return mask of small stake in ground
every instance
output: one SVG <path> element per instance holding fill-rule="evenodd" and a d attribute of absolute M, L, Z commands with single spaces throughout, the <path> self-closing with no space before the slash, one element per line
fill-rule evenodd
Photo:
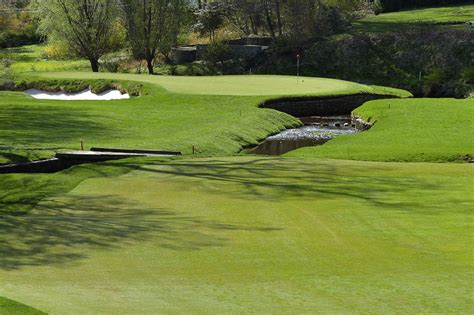
<path fill-rule="evenodd" d="M 80 142 L 81 151 L 84 151 L 84 143 L 82 139 Z"/>
<path fill-rule="evenodd" d="M 297 57 L 297 85 L 299 85 L 299 81 L 300 65 L 300 56 L 299 54 L 295 57 Z"/>
<path fill-rule="evenodd" d="M 195 147 L 193 144 L 192 149 L 192 154 L 195 155 Z"/>

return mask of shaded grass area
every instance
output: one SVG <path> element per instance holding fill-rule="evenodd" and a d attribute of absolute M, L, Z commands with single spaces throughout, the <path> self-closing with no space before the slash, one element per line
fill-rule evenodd
<path fill-rule="evenodd" d="M 0 298 L 0 314 L 9 315 L 35 315 L 46 314 L 42 312 L 30 307 L 20 303 L 1 297 Z"/>
<path fill-rule="evenodd" d="M 118 177 L 97 177 L 84 181 L 71 192 L 45 198 L 27 216 L 7 216 L 0 229 L 1 262 L 0 267 L 0 294 L 28 301 L 50 313 L 248 312 L 348 312 L 352 313 L 469 312 L 473 301 L 471 293 L 473 258 L 469 249 L 472 242 L 472 167 L 461 164 L 402 164 L 327 160 L 241 157 L 237 158 L 187 159 L 159 162 L 145 159 L 106 163 L 131 172 Z M 76 166 L 69 175 L 89 171 L 90 166 Z M 48 175 L 60 184 L 63 173 Z"/>
<path fill-rule="evenodd" d="M 9 92 L 0 92 L 0 162 L 21 161 L 32 156 L 46 156 L 61 149 L 79 149 L 81 140 L 85 142 L 86 148 L 95 147 L 108 147 L 130 149 L 171 150 L 190 154 L 194 145 L 197 154 L 206 155 L 231 154 L 236 153 L 245 145 L 255 144 L 269 134 L 274 133 L 282 129 L 301 124 L 298 120 L 286 114 L 272 110 L 264 110 L 257 108 L 263 97 L 243 97 L 190 95 L 169 93 L 154 85 L 144 84 L 142 96 L 122 101 L 77 101 L 73 102 L 61 101 L 37 100 L 21 93 Z"/>
<path fill-rule="evenodd" d="M 5 215 L 13 215 L 20 216 L 29 212 L 43 199 L 50 196 L 63 194 L 68 192 L 86 179 L 100 177 L 104 178 L 109 177 L 114 177 L 131 171 L 123 165 L 123 161 L 113 161 L 105 163 L 89 164 L 73 167 L 58 173 L 48 174 L 0 174 L 0 218 L 6 219 Z M 155 159 L 154 162 L 161 161 Z"/>
<path fill-rule="evenodd" d="M 433 28 L 465 29 L 471 29 L 468 25 L 462 23 L 474 20 L 474 5 L 456 5 L 454 6 L 449 6 L 429 8 L 396 12 L 380 14 L 380 15 L 366 17 L 353 23 L 355 30 L 359 32 L 384 32 L 403 31 L 426 30 L 433 30 Z M 451 23 L 460 22 L 459 26 Z"/>
<path fill-rule="evenodd" d="M 370 130 L 359 134 L 338 137 L 322 146 L 304 148 L 285 154 L 291 157 L 321 157 L 345 159 L 383 161 L 421 161 L 444 162 L 462 161 L 474 156 L 474 103 L 473 99 L 460 100 L 450 99 L 391 99 L 387 100 L 370 101 L 357 109 L 352 113 L 374 124 Z"/>

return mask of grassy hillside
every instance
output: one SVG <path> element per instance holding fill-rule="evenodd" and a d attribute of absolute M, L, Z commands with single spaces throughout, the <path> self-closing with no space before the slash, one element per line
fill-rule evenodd
<path fill-rule="evenodd" d="M 20 303 L 1 297 L 0 298 L 0 314 L 5 315 L 39 315 L 46 314 L 35 309 Z"/>
<path fill-rule="evenodd" d="M 0 294 L 28 301 L 49 313 L 230 313 L 241 312 L 274 313 L 312 313 L 321 310 L 332 313 L 468 313 L 472 305 L 470 272 L 473 264 L 471 252 L 473 220 L 469 220 L 472 203 L 473 174 L 471 166 L 463 164 L 409 164 L 247 157 L 172 161 L 168 163 L 147 161 L 121 161 L 121 167 L 132 172 L 116 178 L 99 178 L 86 180 L 72 191 L 44 199 L 28 216 L 12 216 L 0 225 L 0 280 Z M 84 165 L 73 169 L 68 175 L 95 169 L 100 173 L 101 167 Z M 0 174 L 0 186 L 10 176 Z M 22 175 L 25 183 L 35 175 Z"/>
<path fill-rule="evenodd" d="M 372 87 L 344 81 L 312 78 L 297 86 L 295 77 L 274 76 L 194 77 L 164 77 L 141 75 L 130 75 L 74 73 L 43 75 L 48 77 L 109 78 L 115 83 L 124 78 L 144 83 L 142 96 L 120 101 L 60 101 L 36 100 L 22 93 L 14 92 L 0 92 L 0 119 L 4 122 L 0 131 L 0 164 L 12 161 L 24 161 L 52 156 L 54 152 L 63 149 L 78 149 L 81 140 L 89 147 L 106 147 L 136 149 L 155 149 L 179 151 L 190 155 L 193 145 L 200 155 L 227 155 L 237 153 L 243 146 L 256 144 L 270 134 L 286 128 L 300 124 L 299 120 L 286 114 L 268 109 L 260 109 L 256 106 L 270 96 L 262 96 L 269 93 L 285 95 L 310 93 L 316 95 L 356 93 L 366 92 L 396 94 L 408 96 L 409 92 L 381 87 Z M 71 85 L 70 80 L 56 81 L 48 83 L 56 87 Z M 137 84 L 127 84 L 135 89 Z M 248 96 L 252 93 L 258 96 Z"/>
<path fill-rule="evenodd" d="M 453 161 L 460 161 L 468 156 L 474 156 L 474 142 L 472 136 L 474 132 L 474 99 L 461 100 L 447 99 L 395 99 L 369 102 L 354 111 L 354 114 L 374 123 L 373 127 L 368 131 L 354 135 L 338 137 L 322 146 L 304 148 L 288 153 L 287 156 L 324 157 L 346 159 L 387 161 L 434 161 L 438 162 Z"/>
<path fill-rule="evenodd" d="M 466 24 L 453 25 L 452 23 L 474 21 L 474 4 L 470 5 L 463 5 L 428 8 L 388 13 L 381 14 L 364 18 L 353 23 L 356 31 L 361 32 L 378 32 L 415 30 L 420 27 L 424 28 L 445 27 L 463 29 L 470 29 Z"/>
<path fill-rule="evenodd" d="M 295 126 L 300 123 L 297 119 L 283 113 L 272 110 L 264 110 L 257 108 L 260 98 L 254 97 L 199 96 L 169 93 L 158 87 L 147 85 L 148 95 L 121 101 L 78 101 L 72 102 L 35 100 L 25 94 L 14 92 L 0 92 L 0 119 L 4 122 L 0 131 L 0 152 L 3 162 L 39 157 L 52 156 L 53 152 L 62 149 L 78 149 L 81 140 L 85 142 L 86 147 L 108 147 L 119 148 L 175 150 L 190 154 L 194 145 L 198 154 L 213 155 L 237 153 L 243 145 L 254 144 L 268 135 L 290 126 Z"/>

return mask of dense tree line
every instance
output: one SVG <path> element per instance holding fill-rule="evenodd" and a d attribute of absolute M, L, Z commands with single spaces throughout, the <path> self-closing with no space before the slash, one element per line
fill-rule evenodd
<path fill-rule="evenodd" d="M 33 19 L 27 7 L 29 3 L 29 0 L 14 1 L 0 1 L 0 48 L 11 47 L 29 44 L 38 43 L 40 39 L 36 32 L 37 25 Z"/>
<path fill-rule="evenodd" d="M 361 1 L 355 0 L 330 1 L 324 0 L 224 0 L 208 4 L 201 4 L 198 13 L 198 25 L 212 36 L 212 32 L 226 22 L 243 35 L 252 35 L 267 34 L 274 38 L 288 38 L 296 42 L 304 41 L 331 34 L 345 28 L 348 24 L 347 20 L 350 18 L 350 14 L 360 5 Z M 219 19 L 215 16 L 224 17 Z"/>
<path fill-rule="evenodd" d="M 469 1 L 461 0 L 220 0 L 216 1 L 206 0 L 30 0 L 40 22 L 39 31 L 50 40 L 65 43 L 72 53 L 89 60 L 93 71 L 99 71 L 99 59 L 109 52 L 128 47 L 136 60 L 145 60 L 150 74 L 154 73 L 154 63 L 159 55 L 167 56 L 173 46 L 177 45 L 181 34 L 189 35 L 193 30 L 208 36 L 211 42 L 216 41 L 216 31 L 220 29 L 231 30 L 243 36 L 256 35 L 267 35 L 273 38 L 275 51 L 283 53 L 279 47 L 294 55 L 295 50 L 303 50 L 319 40 L 343 31 L 350 25 L 350 21 L 358 16 L 359 12 L 365 12 L 369 9 L 378 7 L 384 11 L 394 11 L 406 7 L 460 3 Z"/>
<path fill-rule="evenodd" d="M 99 68 L 99 58 L 109 52 L 116 50 L 119 46 L 124 44 L 125 38 L 121 38 L 121 31 L 125 29 L 127 34 L 126 38 L 135 58 L 146 60 L 150 74 L 153 74 L 153 63 L 158 54 L 168 51 L 176 44 L 184 16 L 188 3 L 184 0 L 34 0 L 33 5 L 41 22 L 39 31 L 51 40 L 57 40 L 65 42 L 73 53 L 90 61 L 92 71 L 97 72 Z"/>
<path fill-rule="evenodd" d="M 153 75 L 154 61 L 159 54 L 166 55 L 177 42 L 181 31 L 189 32 L 193 23 L 195 30 L 208 34 L 212 41 L 215 39 L 215 30 L 224 25 L 238 30 L 242 35 L 261 34 L 268 34 L 274 38 L 284 38 L 298 45 L 314 38 L 332 34 L 346 27 L 348 14 L 361 0 L 344 0 L 340 1 L 322 0 L 222 0 L 217 2 L 199 1 L 195 7 L 189 0 L 33 0 L 33 7 L 41 23 L 39 30 L 51 41 L 64 41 L 72 52 L 81 57 L 88 59 L 94 72 L 99 71 L 99 59 L 105 54 L 116 49 L 125 42 L 137 60 L 146 60 L 149 73 Z"/>

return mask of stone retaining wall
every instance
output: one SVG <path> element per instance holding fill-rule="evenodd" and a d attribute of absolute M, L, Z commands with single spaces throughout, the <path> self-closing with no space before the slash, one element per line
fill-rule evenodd
<path fill-rule="evenodd" d="M 266 101 L 258 106 L 262 108 L 271 108 L 291 115 L 297 117 L 320 116 L 350 115 L 352 111 L 367 102 L 373 100 L 392 98 L 396 96 L 388 95 L 364 94 L 356 94 L 354 95 L 349 95 L 326 97 L 292 97 L 280 98 Z"/>

